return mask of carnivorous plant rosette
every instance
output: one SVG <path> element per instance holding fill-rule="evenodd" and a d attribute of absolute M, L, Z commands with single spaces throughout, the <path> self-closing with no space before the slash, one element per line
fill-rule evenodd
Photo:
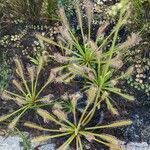
<path fill-rule="evenodd" d="M 50 75 L 46 82 L 39 88 L 38 85 L 38 81 L 40 73 L 42 69 L 42 65 L 43 63 L 42 56 L 40 62 L 38 66 L 34 68 L 35 67 L 28 67 L 27 70 L 28 76 L 25 75 L 25 72 L 26 73 L 20 60 L 19 59 L 15 59 L 16 67 L 16 73 L 17 75 L 20 79 L 20 81 L 15 79 L 12 80 L 13 85 L 15 86 L 18 91 L 18 94 L 17 92 L 13 92 L 6 90 L 2 93 L 2 98 L 5 100 L 11 100 L 15 102 L 18 106 L 19 108 L 13 112 L 9 114 L 1 116 L 0 115 L 0 120 L 1 122 L 4 121 L 13 116 L 15 116 L 13 120 L 9 123 L 8 127 L 11 129 L 13 129 L 16 125 L 20 118 L 28 111 L 34 108 L 38 108 L 46 105 L 50 105 L 51 104 L 52 94 L 51 94 L 44 96 L 41 97 L 41 94 L 49 84 L 53 81 L 54 77 L 52 73 L 50 73 Z"/>
<path fill-rule="evenodd" d="M 92 121 L 92 117 L 95 113 L 95 109 L 91 109 L 91 111 L 88 111 L 88 110 L 92 104 L 93 101 L 98 98 L 96 92 L 92 91 L 95 89 L 89 89 L 88 94 L 87 104 L 85 107 L 83 111 L 80 115 L 78 115 L 78 111 L 76 110 L 77 106 L 78 95 L 74 95 L 71 100 L 72 106 L 73 121 L 69 120 L 66 113 L 62 110 L 61 106 L 57 105 L 57 106 L 54 105 L 53 111 L 52 109 L 53 114 L 51 114 L 47 111 L 42 109 L 38 109 L 37 111 L 40 116 L 47 122 L 49 122 L 47 121 L 53 122 L 59 126 L 59 128 L 57 129 L 49 128 L 45 128 L 41 126 L 34 123 L 28 122 L 27 121 L 24 125 L 27 127 L 32 128 L 39 130 L 48 132 L 46 133 L 48 134 L 37 136 L 39 137 L 34 137 L 31 142 L 40 142 L 45 141 L 49 139 L 56 138 L 65 137 L 66 141 L 57 149 L 60 150 L 66 150 L 73 142 L 75 145 L 76 150 L 83 150 L 85 146 L 83 140 L 87 140 L 90 142 L 95 141 L 99 143 L 109 147 L 115 150 L 120 150 L 119 144 L 119 140 L 115 137 L 111 135 L 103 133 L 102 133 L 104 129 L 120 127 L 124 126 L 129 125 L 133 122 L 129 120 L 122 120 L 111 123 L 107 125 L 101 125 L 97 124 L 96 126 L 90 127 L 88 126 L 88 122 Z"/>

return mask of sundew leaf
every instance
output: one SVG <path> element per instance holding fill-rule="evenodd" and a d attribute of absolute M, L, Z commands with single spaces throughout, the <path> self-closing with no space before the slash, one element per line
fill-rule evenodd
<path fill-rule="evenodd" d="M 60 122 L 62 121 L 55 119 L 56 118 L 47 111 L 42 109 L 38 109 L 37 112 L 45 121 L 49 121 L 47 120 L 51 121 L 55 122 L 55 123 L 64 127 L 66 127 L 66 125 Z M 63 119 L 64 119 L 64 118 L 63 117 Z"/>
<path fill-rule="evenodd" d="M 118 121 L 108 125 L 100 126 L 100 128 L 112 128 L 124 126 L 133 124 L 132 123 L 132 121 L 130 120 L 120 120 L 122 121 Z"/>
<path fill-rule="evenodd" d="M 13 130 L 15 127 L 20 118 L 21 117 L 22 117 L 24 113 L 28 110 L 28 107 L 22 107 L 24 108 L 20 114 L 12 120 L 10 124 L 8 126 L 9 129 Z"/>
<path fill-rule="evenodd" d="M 29 75 L 29 76 L 31 80 L 32 85 L 33 84 L 35 75 L 35 71 L 36 72 L 34 68 L 32 67 L 27 67 L 27 68 Z"/>
<path fill-rule="evenodd" d="M 50 131 L 50 129 L 44 128 L 34 123 L 30 122 L 26 122 L 25 121 L 24 126 L 35 129 L 45 131 Z"/>
<path fill-rule="evenodd" d="M 44 135 L 38 136 L 33 138 L 32 141 L 32 142 L 36 143 L 34 142 L 41 142 L 49 140 L 48 139 L 60 137 L 65 136 L 71 133 L 61 133 L 63 134 L 49 135 Z"/>
<path fill-rule="evenodd" d="M 111 149 L 112 150 L 122 150 L 122 147 L 121 149 L 120 145 L 109 144 L 109 146 Z"/>
<path fill-rule="evenodd" d="M 4 121 L 9 118 L 13 115 L 15 114 L 9 114 L 7 115 L 0 116 L 0 122 Z"/>
<path fill-rule="evenodd" d="M 14 99 L 14 100 L 16 103 L 17 104 L 20 106 L 24 105 L 25 103 L 26 105 L 26 101 L 21 99 L 22 98 L 17 97 L 15 98 Z"/>
<path fill-rule="evenodd" d="M 12 82 L 16 87 L 17 89 L 23 93 L 25 93 L 23 90 L 21 83 L 14 79 Z"/>
<path fill-rule="evenodd" d="M 118 92 L 113 92 L 121 96 L 127 100 L 132 101 L 136 100 L 135 99 L 134 96 L 133 96 L 126 94 Z"/>
<path fill-rule="evenodd" d="M 97 32 L 97 36 L 96 36 L 97 38 L 96 42 L 98 39 L 99 38 L 101 37 L 99 36 L 103 36 L 103 34 L 106 28 L 107 28 L 109 24 L 110 23 L 106 21 L 105 23 L 105 20 L 99 28 Z"/>
<path fill-rule="evenodd" d="M 17 97 L 21 99 L 26 100 L 26 98 L 22 96 L 12 92 L 6 90 L 2 93 L 2 97 L 7 100 L 13 100 Z"/>
<path fill-rule="evenodd" d="M 61 19 L 61 20 L 64 26 L 68 29 L 70 29 L 68 20 L 66 16 L 65 11 L 63 7 L 61 7 L 59 8 L 59 12 Z"/>
<path fill-rule="evenodd" d="M 22 78 L 24 78 L 23 69 L 23 67 L 19 59 L 14 59 L 17 69 L 17 74 Z"/>
<path fill-rule="evenodd" d="M 109 110 L 113 113 L 112 114 L 116 115 L 120 115 L 119 114 L 116 108 L 114 108 L 112 104 L 108 98 L 106 98 L 106 102 L 108 110 Z"/>
<path fill-rule="evenodd" d="M 6 92 L 8 91 L 3 91 L 2 96 L 1 96 L 3 100 L 14 100 L 14 96 L 11 95 Z"/>
<path fill-rule="evenodd" d="M 126 94 L 120 92 L 121 90 L 117 88 L 104 88 L 107 89 L 109 91 L 110 91 L 121 96 L 127 100 L 132 101 L 136 100 L 135 99 L 134 96 L 133 96 Z"/>
<path fill-rule="evenodd" d="M 90 127 L 86 128 L 87 130 L 96 129 L 110 128 L 114 128 L 119 127 L 130 125 L 132 124 L 132 121 L 130 120 L 122 120 L 115 122 L 108 125 L 104 125 L 100 126 Z"/>
<path fill-rule="evenodd" d="M 75 8 L 76 12 L 78 21 L 82 34 L 83 34 L 83 29 L 82 26 L 83 28 L 82 19 L 82 15 L 80 10 L 79 3 L 77 0 L 75 4 L 76 10 Z M 83 39 L 84 41 L 84 36 L 82 37 Z"/>
<path fill-rule="evenodd" d="M 60 76 L 56 78 L 56 82 L 60 83 L 65 82 L 63 81 L 67 79 L 73 74 L 71 73 L 65 73 L 67 74 L 60 75 Z"/>
<path fill-rule="evenodd" d="M 94 134 L 94 135 L 99 137 L 103 140 L 113 144 L 116 145 L 120 144 L 119 143 L 119 140 L 115 137 L 111 135 L 105 134 Z"/>
<path fill-rule="evenodd" d="M 51 121 L 54 121 L 55 120 L 53 116 L 51 114 L 50 115 L 48 111 L 42 109 L 38 109 L 37 112 L 42 118 L 47 120 L 47 119 Z"/>
<path fill-rule="evenodd" d="M 59 150 L 66 150 L 67 148 L 74 139 L 75 137 L 74 133 L 70 138 L 69 136 L 69 139 L 62 145 L 57 149 Z"/>
<path fill-rule="evenodd" d="M 58 120 L 66 120 L 66 114 L 60 109 L 55 109 L 52 111 L 53 113 L 54 114 L 60 119 Z"/>
<path fill-rule="evenodd" d="M 107 143 L 95 138 L 96 139 L 93 139 L 99 143 L 103 144 L 107 146 L 113 150 L 120 150 L 122 149 L 118 146 L 120 145 L 116 145 L 111 143 Z"/>
<path fill-rule="evenodd" d="M 4 121 L 14 115 L 18 113 L 22 110 L 24 109 L 25 111 L 26 109 L 25 110 L 26 106 L 25 106 L 23 107 L 22 107 L 19 109 L 15 111 L 10 114 L 5 115 L 1 116 L 0 117 L 0 122 Z"/>
<path fill-rule="evenodd" d="M 44 41 L 48 43 L 56 46 L 65 50 L 69 50 L 69 51 L 71 50 L 66 47 L 61 46 L 63 45 L 58 44 L 52 40 L 49 39 L 40 35 L 41 34 L 37 34 L 36 37 L 40 40 Z"/>
<path fill-rule="evenodd" d="M 69 83 L 71 83 L 69 82 L 75 78 L 75 75 L 72 75 L 63 81 L 65 82 L 63 83 L 67 83 L 65 84 Z"/>
<path fill-rule="evenodd" d="M 87 92 L 88 98 L 88 102 L 91 102 L 89 103 L 93 102 L 96 96 L 97 91 L 98 89 L 97 88 L 93 86 L 93 87 L 90 88 Z"/>
<path fill-rule="evenodd" d="M 110 147 L 110 144 L 103 141 L 96 138 L 94 138 L 95 141 L 101 144 L 103 144 L 109 147 Z"/>
<path fill-rule="evenodd" d="M 88 133 L 87 135 L 84 135 L 86 139 L 90 142 L 92 142 L 93 139 L 94 141 L 95 137 L 92 133 Z"/>
<path fill-rule="evenodd" d="M 8 129 L 13 130 L 15 127 L 21 116 L 20 114 L 19 116 L 15 117 L 8 126 Z"/>
<path fill-rule="evenodd" d="M 41 135 L 43 136 L 39 136 L 32 139 L 32 141 L 33 143 L 46 141 L 52 137 L 49 135 Z"/>

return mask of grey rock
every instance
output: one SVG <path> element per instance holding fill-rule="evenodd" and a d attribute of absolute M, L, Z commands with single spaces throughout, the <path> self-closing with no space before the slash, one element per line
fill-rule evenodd
<path fill-rule="evenodd" d="M 125 143 L 125 142 L 120 141 L 120 146 L 121 150 L 150 150 L 150 144 L 149 146 L 146 142 L 138 143 L 134 142 L 130 142 L 126 144 Z M 111 148 L 110 150 L 112 150 Z"/>
<path fill-rule="evenodd" d="M 10 136 L 6 138 L 1 136 L 0 137 L 0 150 L 23 150 L 23 146 L 22 148 L 20 144 L 22 141 L 22 139 L 20 137 L 16 136 Z M 40 144 L 33 145 L 31 146 L 35 147 L 39 145 L 41 145 L 39 148 L 39 150 L 55 150 L 54 148 L 54 144 L 50 143 L 46 144 L 47 143 L 38 143 Z"/>
<path fill-rule="evenodd" d="M 47 144 L 42 146 L 38 149 L 41 150 L 54 150 L 54 145 L 52 144 Z"/>
<path fill-rule="evenodd" d="M 20 138 L 16 136 L 11 137 L 11 136 L 7 138 L 1 137 L 0 138 L 0 150 L 22 150 L 24 149 L 20 147 L 20 144 L 21 138 Z"/>

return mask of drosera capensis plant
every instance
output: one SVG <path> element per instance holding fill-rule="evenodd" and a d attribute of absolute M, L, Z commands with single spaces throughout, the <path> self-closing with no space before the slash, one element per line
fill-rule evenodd
<path fill-rule="evenodd" d="M 42 35 L 37 35 L 37 38 L 51 44 L 59 47 L 62 51 L 63 59 L 66 59 L 62 61 L 64 62 L 65 60 L 68 61 L 75 61 L 80 64 L 83 65 L 91 66 L 95 60 L 96 55 L 96 51 L 92 50 L 91 45 L 91 25 L 93 13 L 93 9 L 92 4 L 90 1 L 87 1 L 86 9 L 87 9 L 88 28 L 88 35 L 85 35 L 83 29 L 83 25 L 82 14 L 79 6 L 79 2 L 78 1 L 74 1 L 74 3 L 78 20 L 78 23 L 80 28 L 82 39 L 81 39 L 76 35 L 75 35 L 70 26 L 68 22 L 67 18 L 65 14 L 65 11 L 62 6 L 59 10 L 61 19 L 62 21 L 62 26 L 60 29 L 61 37 L 58 38 L 62 39 L 61 41 L 60 39 L 58 43 L 49 39 L 41 36 Z M 51 57 L 55 60 L 60 62 L 61 56 L 61 54 L 57 53 L 52 56 Z M 101 29 L 101 32 L 107 27 L 108 23 L 105 23 L 99 30 L 99 35 Z M 81 40 L 82 42 L 82 43 L 80 42 Z"/>
<path fill-rule="evenodd" d="M 28 76 L 26 76 L 25 71 L 25 70 L 21 61 L 22 60 L 16 59 L 14 60 L 16 64 L 16 73 L 17 75 L 20 79 L 20 81 L 15 79 L 12 80 L 13 85 L 16 87 L 17 91 L 13 92 L 6 90 L 2 93 L 2 99 L 7 100 L 12 100 L 18 105 L 18 109 L 11 113 L 6 115 L 0 116 L 0 122 L 4 121 L 12 117 L 13 116 L 15 116 L 13 120 L 9 123 L 8 128 L 13 129 L 15 129 L 14 128 L 21 117 L 27 112 L 32 109 L 35 109 L 44 106 L 52 104 L 51 98 L 52 100 L 52 94 L 50 94 L 45 96 L 41 96 L 42 93 L 48 85 L 52 82 L 53 82 L 54 77 L 51 72 L 46 82 L 39 88 L 38 85 L 40 83 L 38 83 L 41 70 L 42 70 L 43 62 L 44 61 L 40 61 L 41 63 L 36 67 L 29 67 L 27 68 L 27 72 Z"/>
<path fill-rule="evenodd" d="M 61 36 L 58 37 L 58 42 L 56 42 L 50 39 L 37 34 L 37 38 L 40 40 L 56 46 L 59 47 L 62 52 L 61 53 L 55 53 L 54 55 L 50 56 L 55 60 L 62 63 L 68 61 L 72 63 L 73 62 L 80 65 L 85 65 L 89 67 L 93 67 L 95 64 L 96 59 L 97 55 L 103 51 L 103 53 L 101 56 L 102 58 L 116 55 L 117 52 L 120 47 L 116 48 L 116 44 L 118 33 L 121 28 L 126 22 L 130 14 L 129 8 L 130 4 L 130 2 L 128 5 L 128 0 L 122 1 L 119 3 L 122 5 L 122 9 L 120 9 L 118 22 L 114 28 L 109 35 L 105 37 L 105 35 L 104 37 L 105 31 L 109 24 L 110 23 L 106 21 L 102 23 L 97 32 L 96 39 L 95 41 L 92 40 L 91 33 L 91 29 L 93 13 L 93 5 L 91 1 L 87 1 L 85 0 L 86 10 L 86 14 L 88 22 L 88 33 L 84 33 L 84 28 L 82 16 L 83 16 L 83 12 L 81 12 L 80 6 L 78 0 L 74 0 L 74 3 L 79 26 L 80 28 L 81 37 L 78 36 L 80 35 L 76 35 L 69 24 L 67 17 L 66 17 L 64 8 L 62 7 L 59 8 L 60 15 L 62 22 L 62 27 L 60 27 L 60 30 Z M 113 44 L 112 42 L 111 53 L 109 49 L 105 51 L 105 47 L 112 39 L 113 37 Z"/>
<path fill-rule="evenodd" d="M 122 79 L 130 75 L 134 69 L 133 66 L 129 67 L 126 72 L 120 75 L 114 76 L 119 69 L 123 66 L 123 51 L 129 48 L 136 43 L 139 43 L 140 39 L 137 34 L 133 34 L 124 42 L 120 44 L 117 44 L 117 40 L 118 34 L 122 26 L 126 23 L 128 18 L 130 15 L 130 3 L 126 0 L 127 1 L 122 1 L 117 5 L 121 4 L 121 9 L 117 9 L 118 16 L 118 20 L 116 25 L 108 36 L 104 37 L 102 35 L 109 23 L 105 22 L 99 29 L 97 35 L 96 41 L 91 41 L 91 23 L 93 12 L 92 8 L 92 4 L 89 0 L 87 3 L 87 7 L 86 9 L 88 21 L 88 35 L 84 34 L 83 29 L 82 14 L 79 7 L 78 1 L 75 1 L 76 14 L 77 14 L 79 26 L 81 31 L 82 43 L 73 33 L 65 15 L 64 9 L 60 7 L 60 15 L 62 19 L 63 28 L 62 33 L 63 40 L 67 40 L 67 42 L 72 46 L 64 46 L 58 42 L 53 41 L 40 35 L 37 35 L 38 39 L 43 41 L 56 46 L 62 50 L 62 54 L 56 53 L 53 55 L 51 57 L 62 64 L 62 66 L 54 70 L 60 74 L 61 74 L 57 81 L 59 82 L 63 82 L 67 83 L 71 81 L 76 75 L 85 79 L 83 85 L 84 85 L 83 89 L 85 90 L 91 87 L 96 87 L 99 94 L 100 99 L 101 100 L 97 99 L 97 103 L 101 104 L 102 101 L 105 101 L 109 110 L 114 114 L 118 115 L 118 111 L 116 109 L 113 105 L 114 100 L 112 98 L 110 93 L 114 93 L 121 96 L 130 101 L 134 101 L 134 97 L 127 94 L 122 93 L 120 88 L 117 88 L 116 85 L 120 79 Z M 110 40 L 112 40 L 110 48 L 107 48 L 107 50 L 104 48 Z M 66 70 L 67 67 L 68 73 Z"/>
<path fill-rule="evenodd" d="M 62 110 L 62 107 L 57 104 L 57 106 L 54 105 L 54 107 L 52 110 L 53 114 L 51 114 L 47 111 L 42 109 L 38 109 L 37 111 L 40 116 L 47 122 L 49 121 L 59 125 L 59 128 L 57 129 L 45 128 L 41 126 L 31 122 L 27 122 L 23 125 L 30 128 L 38 129 L 36 130 L 46 131 L 50 133 L 51 134 L 41 135 L 32 139 L 32 142 L 39 142 L 46 141 L 49 139 L 55 138 L 66 137 L 66 141 L 56 150 L 66 150 L 73 142 L 75 145 L 76 150 L 83 150 L 85 147 L 83 140 L 87 140 L 90 142 L 94 141 L 109 147 L 115 150 L 120 150 L 119 145 L 119 140 L 115 137 L 111 135 L 103 133 L 102 132 L 101 130 L 109 128 L 123 127 L 124 126 L 132 124 L 132 121 L 128 120 L 122 120 L 111 123 L 107 125 L 101 125 L 97 124 L 96 126 L 92 126 L 92 127 L 88 126 L 88 122 L 86 122 L 88 119 L 89 123 L 93 119 L 89 116 L 86 121 L 85 118 L 89 112 L 88 110 L 91 105 L 94 100 L 95 98 L 97 99 L 98 98 L 96 90 L 95 91 L 92 87 L 87 93 L 88 94 L 87 103 L 83 111 L 80 115 L 77 115 L 78 113 L 76 109 L 77 105 L 77 101 L 79 97 L 78 93 L 73 96 L 71 100 L 71 101 L 73 108 L 71 113 L 73 114 L 73 121 L 71 121 L 67 118 L 67 114 Z"/>

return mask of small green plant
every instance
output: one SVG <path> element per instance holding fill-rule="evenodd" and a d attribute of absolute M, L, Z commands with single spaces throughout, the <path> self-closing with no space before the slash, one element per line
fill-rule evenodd
<path fill-rule="evenodd" d="M 13 112 L 7 115 L 2 116 L 0 117 L 0 121 L 4 121 L 9 118 L 13 116 L 16 116 L 11 122 L 8 126 L 10 129 L 13 129 L 21 117 L 28 111 L 34 108 L 51 104 L 51 95 L 43 96 L 41 98 L 41 94 L 44 90 L 53 80 L 53 77 L 50 73 L 50 75 L 46 82 L 38 90 L 38 81 L 40 73 L 42 69 L 43 63 L 43 61 L 39 61 L 41 62 L 37 67 L 29 67 L 27 68 L 28 74 L 28 78 L 26 78 L 25 69 L 24 71 L 23 66 L 19 59 L 15 59 L 16 67 L 16 73 L 19 77 L 22 80 L 18 81 L 20 80 L 13 79 L 12 83 L 14 84 L 18 91 L 18 93 L 5 90 L 2 94 L 2 98 L 8 100 L 12 100 L 17 104 L 19 108 Z"/>
<path fill-rule="evenodd" d="M 22 140 L 20 143 L 20 145 L 23 149 L 24 150 L 33 150 L 32 144 L 30 139 L 29 136 L 24 133 L 20 131 L 18 131 L 20 130 L 16 128 L 18 134 Z"/>
<path fill-rule="evenodd" d="M 0 62 L 0 93 L 2 93 L 7 87 L 9 81 L 10 71 L 11 73 L 9 66 L 7 65 L 5 55 L 3 54 L 0 59 L 1 59 Z"/>
<path fill-rule="evenodd" d="M 43 0 L 42 5 L 41 13 L 43 17 L 44 16 L 48 18 L 46 19 L 58 20 L 57 10 L 58 6 L 58 4 L 57 0 Z"/>
<path fill-rule="evenodd" d="M 59 129 L 55 129 L 45 128 L 34 123 L 28 122 L 27 121 L 24 125 L 27 127 L 37 129 L 42 131 L 46 131 L 51 133 L 47 135 L 42 135 L 34 138 L 33 137 L 32 142 L 38 142 L 45 141 L 49 139 L 54 138 L 64 137 L 69 138 L 57 149 L 60 150 L 64 150 L 70 146 L 72 142 L 76 144 L 75 145 L 76 150 L 83 150 L 85 145 L 84 145 L 82 141 L 86 139 L 90 142 L 94 141 L 107 146 L 115 150 L 120 150 L 119 145 L 119 140 L 115 137 L 114 136 L 102 133 L 102 129 L 112 128 L 121 127 L 126 125 L 130 125 L 132 122 L 129 120 L 123 120 L 112 123 L 108 125 L 97 125 L 93 127 L 88 127 L 88 125 L 87 125 L 92 119 L 91 115 L 93 114 L 93 110 L 95 115 L 95 113 L 94 109 L 91 109 L 90 113 L 88 110 L 95 98 L 98 99 L 97 93 L 95 89 L 91 88 L 88 92 L 88 97 L 87 104 L 83 111 L 80 115 L 76 115 L 79 113 L 76 111 L 77 105 L 77 101 L 79 97 L 79 94 L 75 94 L 73 98 L 72 96 L 71 102 L 73 107 L 72 112 L 74 120 L 73 122 L 68 120 L 67 116 L 58 104 L 55 106 L 54 104 L 54 107 L 52 111 L 54 115 L 50 114 L 46 110 L 40 109 L 37 110 L 38 113 L 46 122 L 51 121 L 58 125 L 59 125 Z M 96 104 L 96 101 L 93 103 Z"/>

